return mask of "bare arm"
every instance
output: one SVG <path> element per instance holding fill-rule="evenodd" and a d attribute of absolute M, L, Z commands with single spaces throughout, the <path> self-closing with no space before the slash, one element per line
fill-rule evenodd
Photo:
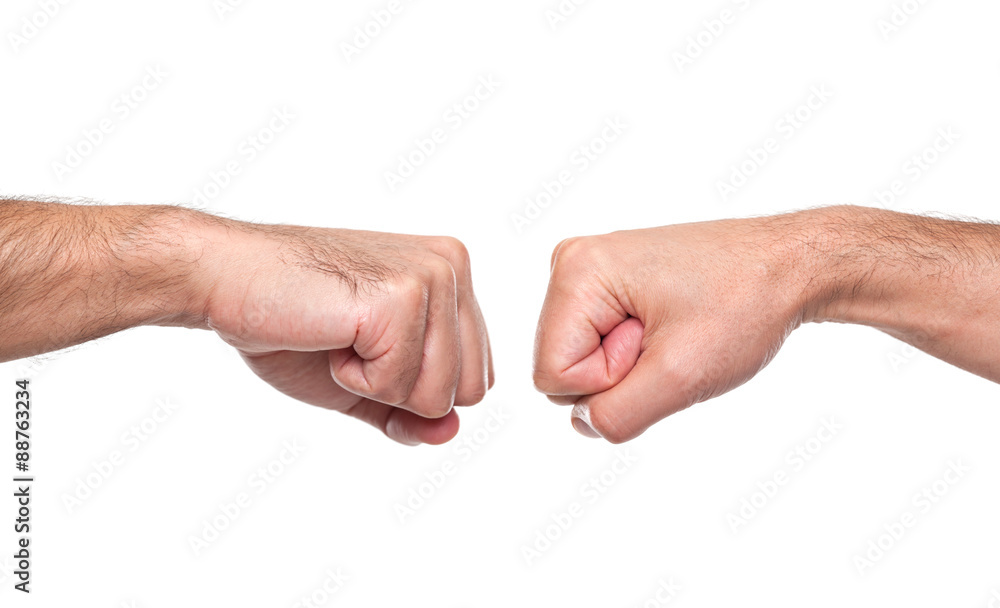
<path fill-rule="evenodd" d="M 0 361 L 7 361 L 70 346 L 138 325 L 178 325 L 201 326 L 207 295 L 204 278 L 199 273 L 199 261 L 204 251 L 204 240 L 196 233 L 197 213 L 172 207 L 148 206 L 84 206 L 4 200 L 0 202 Z"/>
<path fill-rule="evenodd" d="M 991 224 L 942 220 L 858 207 L 833 207 L 762 218 L 697 223 L 571 239 L 562 242 L 553 254 L 551 282 L 538 326 L 535 359 L 535 385 L 557 403 L 574 405 L 574 425 L 583 434 L 621 442 L 634 438 L 659 420 L 679 410 L 727 392 L 749 380 L 775 356 L 788 334 L 805 322 L 833 321 L 873 326 L 949 362 L 995 381 L 1000 379 L 1000 228 Z"/>
<path fill-rule="evenodd" d="M 212 330 L 237 349 L 254 372 L 277 389 L 298 400 L 348 414 L 372 424 L 397 441 L 409 444 L 442 443 L 457 434 L 458 420 L 452 406 L 478 403 L 492 383 L 492 364 L 486 328 L 472 288 L 470 264 L 465 247 L 455 239 L 305 227 L 249 224 L 170 206 L 80 206 L 0 200 L 0 362 L 66 347 L 138 325 L 169 325 Z"/>
<path fill-rule="evenodd" d="M 804 321 L 830 321 L 872 326 L 946 361 L 996 382 L 1000 382 L 1000 226 L 986 223 L 947 220 L 855 207 L 841 207 L 810 212 L 816 216 L 810 244 L 816 279 L 806 292 L 809 298 L 804 308 Z"/>

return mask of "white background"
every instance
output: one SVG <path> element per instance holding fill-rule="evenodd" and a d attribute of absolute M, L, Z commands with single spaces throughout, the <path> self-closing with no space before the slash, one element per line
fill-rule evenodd
<path fill-rule="evenodd" d="M 3 451 L 13 461 L 14 378 L 30 374 L 34 407 L 33 594 L 13 592 L 14 504 L 9 476 L 0 495 L 0 606 L 293 606 L 339 567 L 350 578 L 326 606 L 652 606 L 661 581 L 680 587 L 668 605 L 853 605 L 988 606 L 1000 583 L 1000 412 L 997 387 L 863 327 L 807 326 L 794 334 L 774 362 L 746 387 L 668 419 L 625 447 L 584 439 L 571 430 L 568 409 L 552 405 L 531 389 L 529 357 L 552 247 L 565 236 L 846 203 L 875 204 L 874 193 L 901 179 L 907 189 L 892 208 L 998 219 L 1000 61 L 996 1 L 928 2 L 886 36 L 879 26 L 895 9 L 889 0 L 708 2 L 588 1 L 554 29 L 545 15 L 557 2 L 411 1 L 349 62 L 343 48 L 386 2 L 248 1 L 220 17 L 211 0 L 69 2 L 46 20 L 33 0 L 6 0 L 2 13 L 0 189 L 5 196 L 85 197 L 108 203 L 189 203 L 227 162 L 237 159 L 243 169 L 206 207 L 248 220 L 458 236 L 471 248 L 478 296 L 490 327 L 498 381 L 482 405 L 461 412 L 463 429 L 456 442 L 440 447 L 401 448 L 357 421 L 294 402 L 265 386 L 210 332 L 149 328 L 129 331 L 39 363 L 15 362 L 0 366 Z M 520 235 L 512 218 L 615 117 L 628 129 Z M 770 136 L 780 147 L 737 193 L 724 201 L 716 185 Z M 448 139 L 394 192 L 383 176 L 438 126 Z M 253 501 L 207 550 L 196 556 L 189 542 L 242 491 Z M 251 163 L 236 148 L 285 106 L 296 116 Z M 584 513 L 529 566 L 522 550 L 575 501 Z M 289 439 L 307 448 L 261 495 L 250 489 L 250 475 L 278 456 Z M 458 470 L 405 522 L 395 509 L 447 460 Z M 903 166 L 950 126 L 961 138 L 914 182 Z M 735 534 L 729 517 L 779 470 L 790 478 Z M 776 123 L 822 85 L 834 94 L 787 140 Z M 917 520 L 870 568 L 859 569 L 856 559 L 908 510 Z M 925 514 L 912 500 L 958 460 L 971 469 Z M 115 126 L 78 166 L 60 180 L 54 168 L 105 117 Z M 165 398 L 178 409 L 134 451 L 121 439 Z M 501 84 L 457 130 L 444 113 L 473 93 L 484 76 Z M 785 456 L 811 439 L 830 416 L 843 428 L 798 471 Z M 693 62 L 680 69 L 676 59 L 724 8 L 734 17 Z M 117 449 L 125 460 L 77 509 L 64 502 Z M 619 449 L 637 460 L 593 503 L 581 488 L 613 464 Z M 142 83 L 145 70 L 159 66 L 168 76 L 123 118 L 115 100 Z M 492 410 L 507 418 L 499 429 L 485 430 Z M 32 17 L 47 24 L 18 43 Z"/>

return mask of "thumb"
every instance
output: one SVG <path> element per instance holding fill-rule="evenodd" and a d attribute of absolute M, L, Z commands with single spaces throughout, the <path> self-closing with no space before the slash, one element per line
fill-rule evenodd
<path fill-rule="evenodd" d="M 635 365 L 622 381 L 608 390 L 581 398 L 573 408 L 572 417 L 574 428 L 582 435 L 595 438 L 600 437 L 617 444 L 636 438 L 656 422 L 693 404 L 697 397 L 689 390 L 687 378 L 675 371 L 666 362 L 667 347 L 663 345 L 644 350 Z"/>

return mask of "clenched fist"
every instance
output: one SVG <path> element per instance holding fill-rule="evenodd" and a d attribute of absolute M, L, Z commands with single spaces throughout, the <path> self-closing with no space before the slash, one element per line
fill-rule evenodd
<path fill-rule="evenodd" d="M 492 384 L 492 364 L 486 328 L 473 291 L 468 254 L 464 246 L 455 239 L 301 227 L 263 226 L 228 222 L 211 234 L 205 265 L 215 265 L 216 282 L 208 297 L 207 325 L 238 350 L 254 372 L 282 392 L 301 401 L 350 414 L 375 426 L 393 439 L 406 444 L 441 444 L 456 435 L 459 423 L 452 407 L 478 403 Z"/>
<path fill-rule="evenodd" d="M 803 273 L 795 267 L 794 248 L 785 227 L 791 220 L 777 218 L 689 224 L 568 239 L 557 246 L 551 260 L 551 278 L 537 330 L 534 365 L 535 386 L 558 404 L 573 404 L 573 424 L 580 433 L 617 443 L 631 440 L 668 415 L 735 388 L 755 375 L 774 357 L 787 335 L 803 321 Z"/>

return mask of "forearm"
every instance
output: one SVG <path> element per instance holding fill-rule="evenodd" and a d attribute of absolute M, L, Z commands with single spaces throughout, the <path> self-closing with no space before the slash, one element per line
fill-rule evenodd
<path fill-rule="evenodd" d="M 991 224 L 946 220 L 857 207 L 835 207 L 802 213 L 809 221 L 808 237 L 801 243 L 813 277 L 803 287 L 806 296 L 803 321 L 832 321 L 867 325 L 881 330 L 946 361 L 997 382 L 1000 377 L 1000 227 Z"/>
<path fill-rule="evenodd" d="M 83 206 L 0 200 L 0 362 L 67 347 L 138 325 L 170 325 L 201 326 L 204 295 L 201 259 L 204 253 L 204 242 L 198 230 L 202 215 L 182 208 L 162 206 Z"/>

